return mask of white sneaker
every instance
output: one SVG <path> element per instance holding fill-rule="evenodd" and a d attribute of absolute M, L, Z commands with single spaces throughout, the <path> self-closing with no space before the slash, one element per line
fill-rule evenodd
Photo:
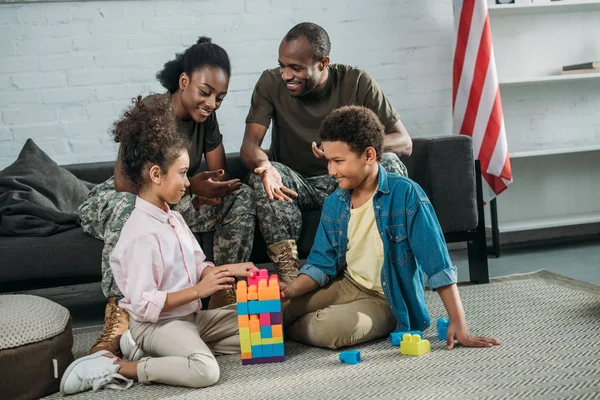
<path fill-rule="evenodd" d="M 136 343 L 132 337 L 130 330 L 125 331 L 120 338 L 120 348 L 123 356 L 123 360 L 130 361 L 137 361 L 146 355 L 145 354 L 141 347 Z"/>
<path fill-rule="evenodd" d="M 61 394 L 65 395 L 79 393 L 91 389 L 95 391 L 101 388 L 118 389 L 126 389 L 132 386 L 134 380 L 128 379 L 117 373 L 119 365 L 115 363 L 116 358 L 110 358 L 102 356 L 109 353 L 106 349 L 78 359 L 71 363 L 65 372 L 61 380 L 60 387 Z"/>

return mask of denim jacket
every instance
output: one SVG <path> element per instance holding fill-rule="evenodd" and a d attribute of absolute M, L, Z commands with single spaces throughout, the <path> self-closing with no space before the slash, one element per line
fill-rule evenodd
<path fill-rule="evenodd" d="M 381 273 L 382 286 L 386 299 L 392 310 L 396 320 L 396 331 L 421 330 L 430 325 L 424 290 L 424 273 L 428 275 L 428 286 L 432 289 L 456 283 L 457 279 L 456 269 L 451 263 L 442 231 L 430 201 L 420 186 L 410 179 L 387 173 L 379 164 L 378 187 L 373 199 L 374 212 L 377 226 L 383 242 L 384 252 L 384 262 Z M 347 230 L 350 217 L 350 191 L 339 188 L 325 200 L 316 237 L 306 264 L 300 269 L 299 274 L 307 274 L 321 286 L 327 285 L 329 281 L 343 272 L 346 265 L 346 256 L 348 240 Z"/>

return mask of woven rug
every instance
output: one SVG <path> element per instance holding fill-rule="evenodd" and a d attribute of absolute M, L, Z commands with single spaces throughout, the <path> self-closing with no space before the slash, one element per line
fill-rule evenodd
<path fill-rule="evenodd" d="M 280 364 L 242 366 L 239 356 L 218 357 L 222 372 L 220 382 L 212 387 L 196 390 L 160 385 L 137 385 L 126 391 L 106 390 L 75 395 L 72 399 L 280 399 L 329 398 L 346 399 L 381 398 L 400 399 L 505 399 L 536 398 L 559 399 L 600 399 L 600 287 L 543 271 L 492 279 L 489 285 L 461 285 L 460 292 L 472 333 L 497 337 L 503 344 L 490 349 L 456 348 L 450 352 L 436 337 L 435 324 L 424 332 L 424 337 L 431 341 L 431 353 L 419 357 L 401 356 L 398 347 L 392 347 L 386 339 L 355 347 L 361 351 L 362 361 L 359 365 L 343 365 L 338 360 L 339 352 L 314 348 L 286 341 L 287 360 Z M 100 332 L 100 327 L 75 330 L 74 357 L 83 356 Z M 446 314 L 437 293 L 428 293 L 427 298 L 432 321 Z"/>

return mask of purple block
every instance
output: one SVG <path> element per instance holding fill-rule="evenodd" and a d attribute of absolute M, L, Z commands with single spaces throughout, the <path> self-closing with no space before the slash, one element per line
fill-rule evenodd
<path fill-rule="evenodd" d="M 242 365 L 251 365 L 258 364 L 273 363 L 286 361 L 284 356 L 279 356 L 277 357 L 266 357 L 258 358 L 246 359 L 242 359 Z"/>
<path fill-rule="evenodd" d="M 271 313 L 270 316 L 271 325 L 281 325 L 282 323 L 282 319 L 281 312 L 277 312 L 275 313 Z"/>

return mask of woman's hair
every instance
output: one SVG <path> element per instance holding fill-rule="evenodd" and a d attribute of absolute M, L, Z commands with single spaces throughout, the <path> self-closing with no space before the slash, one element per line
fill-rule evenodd
<path fill-rule="evenodd" d="M 171 93 L 175 93 L 179 88 L 179 78 L 184 71 L 190 78 L 194 71 L 208 67 L 218 68 L 225 72 L 229 78 L 231 75 L 231 70 L 230 61 L 227 53 L 221 46 L 212 43 L 212 39 L 204 36 L 199 38 L 197 42 L 182 53 L 177 53 L 174 59 L 165 63 L 163 69 L 157 73 L 156 77 L 163 87 Z"/>
<path fill-rule="evenodd" d="M 322 141 L 338 141 L 347 143 L 351 150 L 357 154 L 362 155 L 368 147 L 372 147 L 376 150 L 377 156 L 377 160 L 380 161 L 383 154 L 384 128 L 376 114 L 371 110 L 365 107 L 359 106 L 345 106 L 332 111 L 321 124 L 320 137 Z"/>
<path fill-rule="evenodd" d="M 158 165 L 164 174 L 172 164 L 189 146 L 189 140 L 177 132 L 175 115 L 171 108 L 169 96 L 157 95 L 143 101 L 141 95 L 132 100 L 132 106 L 126 111 L 121 119 L 114 123 L 111 133 L 115 141 L 120 144 L 120 156 L 122 163 L 122 171 L 125 177 L 132 182 L 135 193 L 139 192 L 146 179 L 146 169 L 152 165 Z"/>

